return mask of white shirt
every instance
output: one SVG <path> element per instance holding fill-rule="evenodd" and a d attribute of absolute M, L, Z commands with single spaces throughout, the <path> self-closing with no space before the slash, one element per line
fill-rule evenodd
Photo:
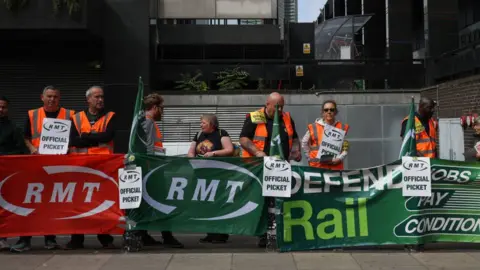
<path fill-rule="evenodd" d="M 311 143 L 310 133 L 308 128 L 308 126 L 305 134 L 302 139 L 301 144 L 303 151 L 306 157 L 309 158 L 310 147 Z M 344 160 L 348 153 L 348 151 L 347 150 L 343 150 L 340 155 L 335 158 L 338 158 Z M 315 123 L 320 125 L 324 127 L 325 123 L 322 118 L 317 118 L 315 121 Z M 333 125 L 335 126 L 338 122 L 337 120 Z M 319 144 L 322 142 L 318 142 Z"/>

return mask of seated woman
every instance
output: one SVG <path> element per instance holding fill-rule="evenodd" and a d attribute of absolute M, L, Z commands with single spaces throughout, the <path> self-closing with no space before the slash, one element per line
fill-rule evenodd
<path fill-rule="evenodd" d="M 203 114 L 200 119 L 201 121 L 200 125 L 201 131 L 196 134 L 193 139 L 188 153 L 188 157 L 220 157 L 233 156 L 234 152 L 234 148 L 228 133 L 224 130 L 219 128 L 219 123 L 216 116 L 213 114 Z M 218 234 L 210 233 L 204 238 L 200 239 L 200 243 L 224 243 L 228 240 L 229 234 Z"/>

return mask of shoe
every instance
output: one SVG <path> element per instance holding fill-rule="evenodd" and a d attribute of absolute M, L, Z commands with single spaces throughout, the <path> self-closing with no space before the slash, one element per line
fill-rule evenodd
<path fill-rule="evenodd" d="M 424 244 L 419 244 L 415 245 L 405 245 L 404 248 L 406 251 L 411 252 L 423 252 L 424 250 Z"/>
<path fill-rule="evenodd" d="M 260 236 L 258 241 L 257 246 L 261 248 L 266 248 L 267 244 L 267 240 L 266 236 Z"/>
<path fill-rule="evenodd" d="M 173 237 L 164 238 L 163 245 L 164 245 L 171 248 L 184 248 L 184 245 L 178 241 L 175 237 L 171 236 Z"/>
<path fill-rule="evenodd" d="M 0 251 L 2 251 L 10 249 L 10 247 L 7 241 L 5 240 L 7 239 L 0 239 Z"/>
<path fill-rule="evenodd" d="M 59 246 L 55 240 L 47 240 L 44 247 L 48 250 L 53 250 L 58 248 Z"/>
<path fill-rule="evenodd" d="M 73 244 L 72 241 L 70 241 L 62 248 L 65 250 L 70 250 L 83 249 L 84 247 L 84 245 L 82 244 Z"/>
<path fill-rule="evenodd" d="M 10 248 L 10 251 L 13 252 L 18 253 L 30 250 L 31 248 L 31 244 L 23 241 L 20 241 L 18 242 Z"/>
<path fill-rule="evenodd" d="M 202 243 L 212 243 L 213 241 L 213 239 L 211 235 L 207 235 L 206 237 L 200 239 L 199 242 Z"/>
<path fill-rule="evenodd" d="M 116 248 L 114 244 L 113 243 L 109 243 L 107 244 L 102 244 L 103 249 L 114 249 Z"/>
<path fill-rule="evenodd" d="M 152 236 L 147 233 L 142 237 L 143 245 L 146 246 L 153 246 L 160 245 L 163 243 L 160 241 L 155 240 Z"/>

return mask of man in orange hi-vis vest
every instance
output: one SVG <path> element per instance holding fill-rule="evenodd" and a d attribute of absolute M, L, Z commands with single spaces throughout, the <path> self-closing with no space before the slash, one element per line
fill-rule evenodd
<path fill-rule="evenodd" d="M 154 155 L 163 156 L 166 154 L 163 145 L 163 136 L 159 128 L 155 122 L 160 121 L 163 114 L 164 105 L 163 104 L 164 100 L 162 96 L 156 93 L 148 94 L 144 99 L 145 117 L 142 128 L 144 129 L 146 136 L 146 146 L 147 154 Z M 185 246 L 176 239 L 170 231 L 162 231 L 163 245 L 173 248 L 182 248 Z M 142 238 L 143 244 L 147 246 L 159 244 L 162 243 L 157 241 L 145 231 L 140 231 Z"/>
<path fill-rule="evenodd" d="M 116 117 L 114 112 L 107 112 L 104 108 L 104 91 L 102 87 L 98 86 L 92 86 L 87 90 L 86 95 L 88 105 L 88 109 L 79 112 L 72 117 L 72 125 L 69 145 L 71 154 L 114 154 L 114 149 L 115 121 Z M 76 249 L 83 248 L 84 235 L 80 234 L 74 234 L 64 248 L 67 249 Z M 107 234 L 101 234 L 96 236 L 104 248 L 114 248 L 112 236 Z"/>
<path fill-rule="evenodd" d="M 72 110 L 63 108 L 59 106 L 60 98 L 60 90 L 53 86 L 48 86 L 44 88 L 40 97 L 43 103 L 43 107 L 34 109 L 28 111 L 24 128 L 24 140 L 30 154 L 38 154 L 38 149 L 40 145 L 40 140 L 43 124 L 43 120 L 46 118 L 53 118 L 66 120 L 70 120 L 75 112 Z M 31 247 L 31 236 L 22 236 L 16 244 L 11 247 L 11 252 L 21 252 L 29 250 Z M 58 248 L 55 235 L 47 235 L 45 238 L 45 248 L 50 250 Z"/>
<path fill-rule="evenodd" d="M 268 96 L 264 107 L 247 115 L 241 132 L 239 141 L 242 148 L 242 157 L 263 157 L 268 155 L 270 150 L 272 129 L 275 112 L 275 107 L 278 103 L 280 128 L 280 139 L 284 155 L 287 160 L 301 161 L 301 157 L 300 144 L 293 120 L 289 112 L 283 112 L 284 103 L 284 97 L 275 91 Z M 258 238 L 258 247 L 264 248 L 267 244 L 266 234 Z M 269 198 L 265 200 L 269 207 L 275 204 Z"/>
<path fill-rule="evenodd" d="M 434 113 L 435 107 L 435 102 L 431 99 L 426 97 L 422 97 L 418 106 L 418 110 L 415 114 L 415 133 L 417 156 L 420 157 L 438 158 L 437 135 L 437 125 L 436 121 L 432 119 Z M 408 118 L 408 116 L 403 119 L 402 124 L 401 133 L 402 141 L 404 134 Z"/>
<path fill-rule="evenodd" d="M 415 156 L 421 157 L 438 158 L 437 135 L 437 125 L 436 121 L 432 119 L 435 109 L 435 104 L 434 100 L 423 96 L 420 100 L 417 112 L 415 114 L 415 131 L 416 147 L 417 155 Z M 404 249 L 411 251 L 424 251 L 424 244 L 418 244 L 416 245 L 406 245 Z M 401 134 L 402 140 L 405 133 L 406 125 L 408 121 L 408 116 L 402 120 Z"/>
<path fill-rule="evenodd" d="M 326 125 L 345 131 L 345 136 L 349 129 L 349 125 L 341 123 L 340 121 L 336 120 L 336 115 L 338 114 L 338 110 L 336 102 L 332 100 L 326 100 L 322 106 L 322 118 L 317 119 L 314 123 L 308 125 L 307 131 L 302 140 L 302 148 L 308 158 L 309 166 L 331 170 L 343 170 L 344 168 L 343 161 L 347 156 L 349 144 L 343 137 L 343 143 L 339 140 L 338 140 L 341 145 L 332 145 L 330 149 L 326 150 L 335 151 L 335 153 L 327 151 L 323 148 L 324 153 L 329 153 L 327 154 L 318 154 L 322 147 L 321 147 L 325 134 L 329 135 L 333 134 L 332 138 L 341 131 L 326 133 L 325 130 Z"/>

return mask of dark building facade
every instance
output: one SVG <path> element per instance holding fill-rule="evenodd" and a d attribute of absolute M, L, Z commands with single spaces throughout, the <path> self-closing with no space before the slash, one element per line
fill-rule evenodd
<path fill-rule="evenodd" d="M 138 77 L 142 76 L 147 89 L 167 93 L 183 91 L 177 87 L 186 75 L 195 76 L 211 91 L 219 90 L 219 72 L 237 67 L 248 73 L 243 90 L 267 89 L 302 91 L 321 89 L 349 89 L 419 88 L 424 85 L 424 64 L 421 60 L 417 63 L 412 62 L 412 52 L 406 53 L 413 40 L 405 40 L 414 30 L 398 33 L 390 31 L 390 48 L 386 47 L 385 0 L 364 0 L 360 0 L 328 1 L 321 18 L 347 22 L 339 27 L 336 23 L 323 24 L 322 20 L 310 23 L 286 23 L 280 8 L 285 1 L 259 0 L 198 0 L 194 2 L 186 0 L 169 1 L 163 0 L 136 1 L 132 0 L 87 0 L 67 1 L 76 4 L 72 10 L 66 3 L 53 9 L 51 0 L 30 1 L 24 6 L 17 6 L 23 1 L 7 1 L 15 5 L 0 4 L 0 93 L 8 96 L 12 100 L 11 115 L 19 126 L 24 122 L 27 110 L 41 106 L 40 93 L 45 86 L 53 84 L 62 90 L 62 106 L 80 110 L 86 106 L 85 92 L 89 86 L 99 84 L 106 88 L 106 108 L 116 111 L 120 119 L 117 140 L 125 142 L 128 137 Z M 356 52 L 348 59 L 340 58 L 318 59 L 316 48 L 317 32 L 338 34 L 341 26 L 344 32 L 349 22 L 352 26 L 349 39 Z M 450 47 L 444 43 L 439 50 L 436 45 L 430 45 L 430 51 L 439 52 Z M 116 152 L 126 151 L 126 145 L 117 143 Z M 399 21 L 405 12 L 389 17 Z M 356 16 L 370 17 L 366 22 Z"/>

